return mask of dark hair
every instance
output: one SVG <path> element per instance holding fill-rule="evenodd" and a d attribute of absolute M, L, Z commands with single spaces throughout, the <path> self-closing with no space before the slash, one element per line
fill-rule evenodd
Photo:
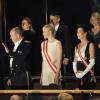
<path fill-rule="evenodd" d="M 77 26 L 77 30 L 78 28 L 82 28 L 84 32 L 88 32 L 89 28 L 87 25 L 83 24 L 78 24 Z"/>
<path fill-rule="evenodd" d="M 55 16 L 60 17 L 60 14 L 57 12 L 53 12 L 49 15 L 51 16 Z"/>
<path fill-rule="evenodd" d="M 91 42 L 93 42 L 93 37 L 90 31 L 90 27 L 88 25 L 82 24 L 78 24 L 77 26 L 77 30 L 78 28 L 82 28 L 84 32 L 87 32 L 86 38 Z"/>

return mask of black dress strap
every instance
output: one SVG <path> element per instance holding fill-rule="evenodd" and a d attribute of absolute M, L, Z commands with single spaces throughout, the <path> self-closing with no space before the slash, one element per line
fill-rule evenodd
<path fill-rule="evenodd" d="M 89 61 L 90 60 L 89 47 L 91 42 L 88 42 L 86 47 L 85 54 L 86 60 Z"/>

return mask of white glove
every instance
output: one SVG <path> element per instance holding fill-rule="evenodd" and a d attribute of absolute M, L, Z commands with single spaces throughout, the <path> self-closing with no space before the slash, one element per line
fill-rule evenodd
<path fill-rule="evenodd" d="M 90 63 L 88 65 L 85 70 L 81 73 L 77 73 L 76 77 L 81 79 L 84 75 L 85 77 L 85 73 L 86 75 L 91 69 L 94 65 L 95 63 L 95 59 L 93 59 L 89 60 Z"/>
<path fill-rule="evenodd" d="M 86 68 L 83 72 L 83 74 L 82 72 L 83 76 L 91 70 L 95 63 L 95 59 L 90 59 L 89 62 L 90 62 Z"/>
<path fill-rule="evenodd" d="M 73 70 L 76 75 L 77 69 L 77 62 L 73 62 Z"/>
<path fill-rule="evenodd" d="M 76 77 L 80 79 L 84 76 L 83 72 L 81 73 L 76 73 Z"/>

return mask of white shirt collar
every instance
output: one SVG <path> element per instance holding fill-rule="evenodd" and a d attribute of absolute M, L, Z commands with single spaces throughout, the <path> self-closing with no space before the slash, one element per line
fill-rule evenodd
<path fill-rule="evenodd" d="M 14 43 L 15 47 L 17 45 L 19 45 L 22 40 L 22 39 Z"/>
<path fill-rule="evenodd" d="M 59 25 L 58 23 L 55 27 L 55 31 L 57 31 L 59 26 Z"/>
<path fill-rule="evenodd" d="M 14 43 L 14 47 L 13 51 L 15 52 L 20 43 L 21 43 L 22 39 Z"/>

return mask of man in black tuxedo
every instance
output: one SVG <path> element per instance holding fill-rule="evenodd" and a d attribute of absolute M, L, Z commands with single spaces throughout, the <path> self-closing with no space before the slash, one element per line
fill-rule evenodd
<path fill-rule="evenodd" d="M 53 26 L 54 24 L 55 29 L 54 36 L 55 38 L 61 41 L 63 50 L 63 59 L 62 63 L 63 61 L 62 66 L 63 64 L 61 71 L 62 69 L 62 73 L 64 77 L 66 74 L 66 67 L 68 66 L 71 59 L 71 38 L 68 27 L 64 25 L 60 24 L 60 16 L 58 12 L 53 12 L 50 16 L 50 22 Z"/>
<path fill-rule="evenodd" d="M 22 33 L 21 29 L 18 27 L 13 27 L 15 28 L 11 29 L 10 33 L 10 37 L 12 41 L 14 44 L 14 46 L 11 52 L 9 52 L 10 62 L 10 70 L 9 77 L 7 83 L 8 86 L 11 86 L 12 89 L 29 89 L 30 77 L 28 76 L 30 76 L 28 72 L 29 67 L 29 63 L 30 49 L 31 47 L 29 43 L 27 43 L 23 40 Z"/>

